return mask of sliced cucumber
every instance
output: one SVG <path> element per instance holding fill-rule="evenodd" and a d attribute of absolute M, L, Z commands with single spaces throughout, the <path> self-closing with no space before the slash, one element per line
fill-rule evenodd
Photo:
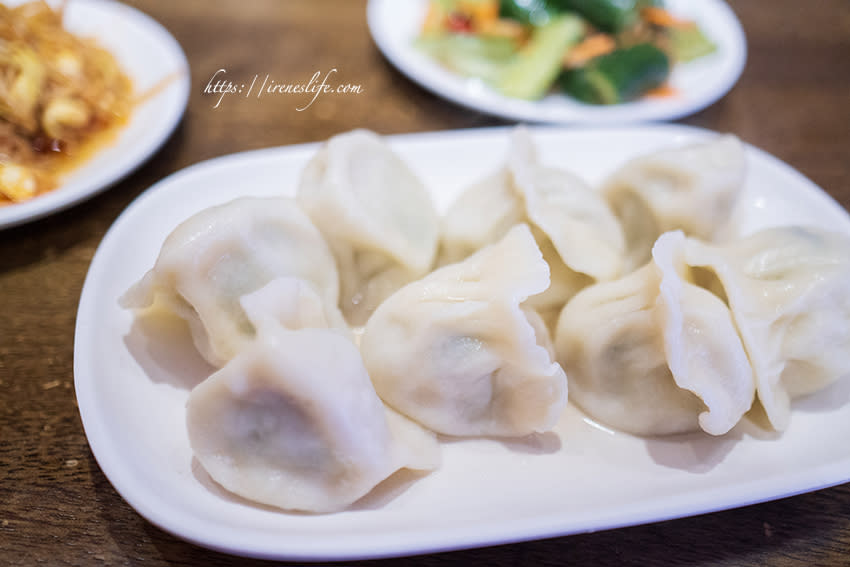
<path fill-rule="evenodd" d="M 574 15 L 565 14 L 553 17 L 548 23 L 535 29 L 527 45 L 512 61 L 505 66 L 494 86 L 502 93 L 510 97 L 533 100 L 542 97 L 555 81 L 561 69 L 563 58 L 568 49 L 580 40 L 584 31 L 582 19 Z"/>
<path fill-rule="evenodd" d="M 676 61 L 687 62 L 710 53 L 716 50 L 716 45 L 704 35 L 700 28 L 696 26 L 690 27 L 674 27 L 669 29 L 671 44 L 671 51 L 673 56 Z"/>
<path fill-rule="evenodd" d="M 617 32 L 636 21 L 639 16 L 639 0 L 550 0 L 551 5 L 561 10 L 573 11 L 582 16 L 599 29 L 609 32 Z"/>
<path fill-rule="evenodd" d="M 582 68 L 563 73 L 560 79 L 561 86 L 566 93 L 582 101 L 597 104 L 614 104 L 636 99 L 651 89 L 663 84 L 670 72 L 670 60 L 664 52 L 652 44 L 647 43 L 620 49 L 592 60 Z"/>
<path fill-rule="evenodd" d="M 536 26 L 540 26 L 547 23 L 559 11 L 552 6 L 548 0 L 500 0 L 500 16 L 517 20 L 522 23 Z"/>
<path fill-rule="evenodd" d="M 517 49 L 515 42 L 506 38 L 476 36 L 468 34 L 442 34 L 444 35 L 419 37 L 414 46 L 424 51 L 450 69 L 465 76 L 478 77 L 489 82 L 497 81 L 506 65 L 514 58 Z"/>

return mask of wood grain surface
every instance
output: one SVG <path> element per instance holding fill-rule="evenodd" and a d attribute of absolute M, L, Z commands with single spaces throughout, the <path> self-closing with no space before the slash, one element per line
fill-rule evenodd
<path fill-rule="evenodd" d="M 202 160 L 236 151 L 321 140 L 357 126 L 388 134 L 499 125 L 505 122 L 449 104 L 405 79 L 383 59 L 368 35 L 363 0 L 224 0 L 214 1 L 140 0 L 131 3 L 151 15 L 171 31 L 186 51 L 192 70 L 191 98 L 185 119 L 165 146 L 134 174 L 98 197 L 43 220 L 0 232 L 0 565 L 258 565 L 264 562 L 235 558 L 189 545 L 149 524 L 122 500 L 99 469 L 87 445 L 75 401 L 72 366 L 75 314 L 87 268 L 105 231 L 131 201 L 154 182 L 179 169 Z M 850 204 L 850 4 L 847 0 L 736 0 L 730 3 L 744 24 L 750 55 L 742 78 L 725 99 L 680 122 L 730 132 L 788 162 L 834 196 L 846 209 Z M 850 484 L 759 505 L 657 524 L 497 547 L 364 563 L 421 566 L 483 564 L 499 566 L 589 565 L 600 566 L 708 565 L 767 566 L 850 565 Z M 220 67 L 236 78 L 267 74 L 295 81 L 336 67 L 338 80 L 362 85 L 362 94 L 325 96 L 300 113 L 292 99 L 282 97 L 251 100 L 229 97 L 214 109 L 215 98 L 202 92 L 210 77 Z M 850 432 L 824 432 L 849 437 Z"/>

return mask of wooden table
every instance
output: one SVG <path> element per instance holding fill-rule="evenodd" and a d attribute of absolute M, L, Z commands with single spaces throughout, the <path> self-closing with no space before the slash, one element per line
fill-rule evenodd
<path fill-rule="evenodd" d="M 179 169 L 205 159 L 237 151 L 320 140 L 358 126 L 389 134 L 497 125 L 503 122 L 447 103 L 406 80 L 383 59 L 367 34 L 364 1 L 338 0 L 232 0 L 200 3 L 169 0 L 140 0 L 133 3 L 164 24 L 183 45 L 192 67 L 191 100 L 183 123 L 156 156 L 126 180 L 91 201 L 37 222 L 0 232 L 0 564 L 99 565 L 253 565 L 258 563 L 204 550 L 181 541 L 149 524 L 122 500 L 99 469 L 87 445 L 75 401 L 72 368 L 75 314 L 86 271 L 101 238 L 119 213 L 150 184 Z M 733 6 L 743 23 L 750 43 L 747 67 L 737 86 L 723 100 L 681 122 L 730 132 L 788 162 L 829 192 L 847 208 L 850 204 L 850 7 L 845 0 L 820 0 L 816 2 L 735 0 Z M 850 483 L 845 485 L 745 508 L 656 524 L 512 545 L 377 562 L 389 565 L 618 565 L 850 565 Z M 268 73 L 291 81 L 336 67 L 338 80 L 362 85 L 364 93 L 352 96 L 327 96 L 300 113 L 291 99 L 225 100 L 219 108 L 201 91 L 219 67 L 236 77 Z"/>

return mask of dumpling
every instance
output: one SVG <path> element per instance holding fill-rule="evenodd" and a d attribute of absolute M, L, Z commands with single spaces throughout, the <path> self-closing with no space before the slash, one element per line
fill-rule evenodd
<path fill-rule="evenodd" d="M 434 261 L 438 239 L 438 218 L 429 194 L 421 182 L 400 158 L 374 133 L 362 129 L 331 137 L 307 164 L 302 174 L 297 193 L 298 202 L 326 238 L 337 261 L 341 280 L 341 308 L 350 325 L 362 325 L 380 302 L 403 285 L 420 277 L 430 270 Z"/>
<path fill-rule="evenodd" d="M 512 176 L 507 167 L 500 167 L 497 171 L 468 187 L 462 192 L 446 212 L 441 222 L 441 243 L 439 265 L 451 264 L 461 261 L 486 246 L 497 242 L 515 225 L 525 222 L 526 214 L 521 196 L 514 186 Z"/>
<path fill-rule="evenodd" d="M 652 245 L 663 232 L 682 229 L 686 235 L 711 240 L 729 219 L 742 188 L 745 174 L 745 157 L 743 145 L 734 135 L 724 135 L 710 141 L 677 148 L 662 150 L 631 160 L 609 177 L 602 187 L 602 193 L 622 224 L 628 248 L 626 270 L 631 271 L 649 261 Z"/>
<path fill-rule="evenodd" d="M 548 430 L 555 425 L 567 402 L 567 380 L 563 371 L 547 351 L 548 333 L 535 313 L 528 314 L 519 305 L 529 297 L 541 292 L 548 286 L 548 269 L 527 225 L 517 225 L 500 241 L 479 251 L 462 262 L 443 267 L 399 290 L 379 306 L 367 323 L 361 339 L 363 359 L 378 393 L 387 404 L 433 431 L 456 436 L 519 436 Z"/>
<path fill-rule="evenodd" d="M 185 319 L 189 324 L 194 343 L 205 359 L 214 366 L 220 366 L 235 355 L 244 343 L 253 337 L 254 331 L 239 302 L 241 296 L 256 290 L 277 277 L 288 276 L 301 278 L 313 286 L 327 313 L 331 326 L 345 328 L 345 323 L 337 307 L 339 292 L 339 278 L 332 254 L 319 232 L 292 198 L 241 198 L 203 210 L 183 222 L 166 238 L 153 268 L 120 299 L 124 308 L 145 309 L 157 304 Z"/>
<path fill-rule="evenodd" d="M 558 359 L 570 378 L 570 399 L 593 418 L 618 429 L 640 435 L 666 435 L 701 429 L 715 436 L 728 432 L 752 406 L 755 387 L 752 370 L 728 308 L 720 298 L 691 282 L 683 257 L 684 235 L 678 231 L 662 235 L 654 246 L 650 263 L 618 280 L 594 284 L 578 293 L 565 307 L 558 322 L 555 344 Z"/>
<path fill-rule="evenodd" d="M 625 242 L 619 222 L 605 202 L 596 191 L 575 175 L 563 170 L 544 166 L 540 163 L 528 131 L 521 127 L 514 134 L 508 163 L 515 185 L 521 192 L 527 216 L 532 225 L 543 234 L 537 238 L 539 244 L 543 235 L 548 238 L 563 263 L 575 272 L 603 281 L 613 279 L 621 275 Z"/>
<path fill-rule="evenodd" d="M 816 228 L 790 226 L 766 229 L 721 247 L 689 239 L 686 248 L 686 260 L 690 265 L 702 267 L 715 278 L 713 288 L 727 300 L 755 371 L 758 397 L 773 427 L 782 431 L 789 424 L 791 399 L 822 389 L 850 372 L 850 236 Z"/>
<path fill-rule="evenodd" d="M 187 405 L 187 425 L 193 453 L 210 476 L 224 488 L 247 499 L 289 510 L 331 512 L 343 510 L 400 468 L 431 470 L 440 465 L 439 447 L 434 435 L 386 408 L 375 393 L 358 351 L 350 339 L 334 329 L 320 328 L 324 321 L 320 301 L 311 287 L 296 279 L 282 278 L 241 299 L 245 311 L 258 332 L 229 363 L 192 390 Z"/>
<path fill-rule="evenodd" d="M 528 223 L 550 269 L 551 285 L 545 292 L 530 299 L 529 303 L 544 313 L 552 309 L 560 310 L 566 301 L 580 289 L 596 280 L 608 280 L 620 276 L 625 248 L 622 231 L 616 218 L 600 195 L 579 178 L 564 170 L 544 166 L 540 163 L 528 131 L 520 126 L 513 131 L 508 161 L 503 168 L 467 189 L 450 208 L 443 221 L 441 263 L 449 263 L 461 260 L 482 247 L 497 241 L 515 224 Z"/>

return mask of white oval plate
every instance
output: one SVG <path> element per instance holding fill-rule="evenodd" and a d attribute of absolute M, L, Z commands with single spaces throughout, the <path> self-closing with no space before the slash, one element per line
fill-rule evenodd
<path fill-rule="evenodd" d="M 571 407 L 553 432 L 515 441 L 469 440 L 445 443 L 443 468 L 418 480 L 396 475 L 346 512 L 326 515 L 292 514 L 250 504 L 221 490 L 193 460 L 185 427 L 185 404 L 190 388 L 211 371 L 196 354 L 184 325 L 140 320 L 118 306 L 118 298 L 151 267 L 167 234 L 181 221 L 201 209 L 243 195 L 293 194 L 301 169 L 317 148 L 316 144 L 254 151 L 211 160 L 178 172 L 146 191 L 117 219 L 96 251 L 82 292 L 77 319 L 74 360 L 75 384 L 80 413 L 93 454 L 115 488 L 141 515 L 167 531 L 196 544 L 236 554 L 279 559 L 349 559 L 422 553 L 570 534 L 667 519 L 749 504 L 840 483 L 850 479 L 850 446 L 838 431 L 850 431 L 850 379 L 794 405 L 791 425 L 783 435 L 768 434 L 746 420 L 724 437 L 714 438 L 704 434 L 648 440 L 595 428 Z M 796 222 L 830 227 L 850 233 L 850 221 L 844 210 L 798 172 L 762 151 L 747 146 L 749 173 L 734 229 L 746 233 L 763 226 Z M 497 167 L 508 146 L 508 129 L 494 129 L 388 137 L 388 141 L 432 189 L 438 207 L 443 211 L 464 186 Z M 571 168 L 593 183 L 629 157 L 663 146 L 687 143 L 711 135 L 705 130 L 668 125 L 651 127 L 584 130 L 532 128 L 544 161 Z"/>
<path fill-rule="evenodd" d="M 65 28 L 78 35 L 95 38 L 101 46 L 110 51 L 133 82 L 134 92 L 143 93 L 171 75 L 174 79 L 135 108 L 130 119 L 110 145 L 100 149 L 88 160 L 65 175 L 59 187 L 32 200 L 0 207 L 0 228 L 9 227 L 46 216 L 95 195 L 131 172 L 148 158 L 163 144 L 179 122 L 187 104 L 190 86 L 189 66 L 181 47 L 165 28 L 148 16 L 136 9 L 118 2 L 101 0 L 70 0 L 65 3 Z"/>
<path fill-rule="evenodd" d="M 698 22 L 708 37 L 716 43 L 718 49 L 712 54 L 683 65 L 677 65 L 671 75 L 670 84 L 678 93 L 675 97 L 648 99 L 608 106 L 584 104 L 562 94 L 551 94 L 538 101 L 524 101 L 503 96 L 477 79 L 468 79 L 451 72 L 413 46 L 414 39 L 419 35 L 427 6 L 427 0 L 370 0 L 367 9 L 369 28 L 376 44 L 390 62 L 411 79 L 440 96 L 474 110 L 510 119 L 529 122 L 593 124 L 620 124 L 674 119 L 691 114 L 713 103 L 731 89 L 743 71 L 746 58 L 746 43 L 743 30 L 733 11 L 721 0 L 666 0 L 666 4 L 673 13 Z"/>

